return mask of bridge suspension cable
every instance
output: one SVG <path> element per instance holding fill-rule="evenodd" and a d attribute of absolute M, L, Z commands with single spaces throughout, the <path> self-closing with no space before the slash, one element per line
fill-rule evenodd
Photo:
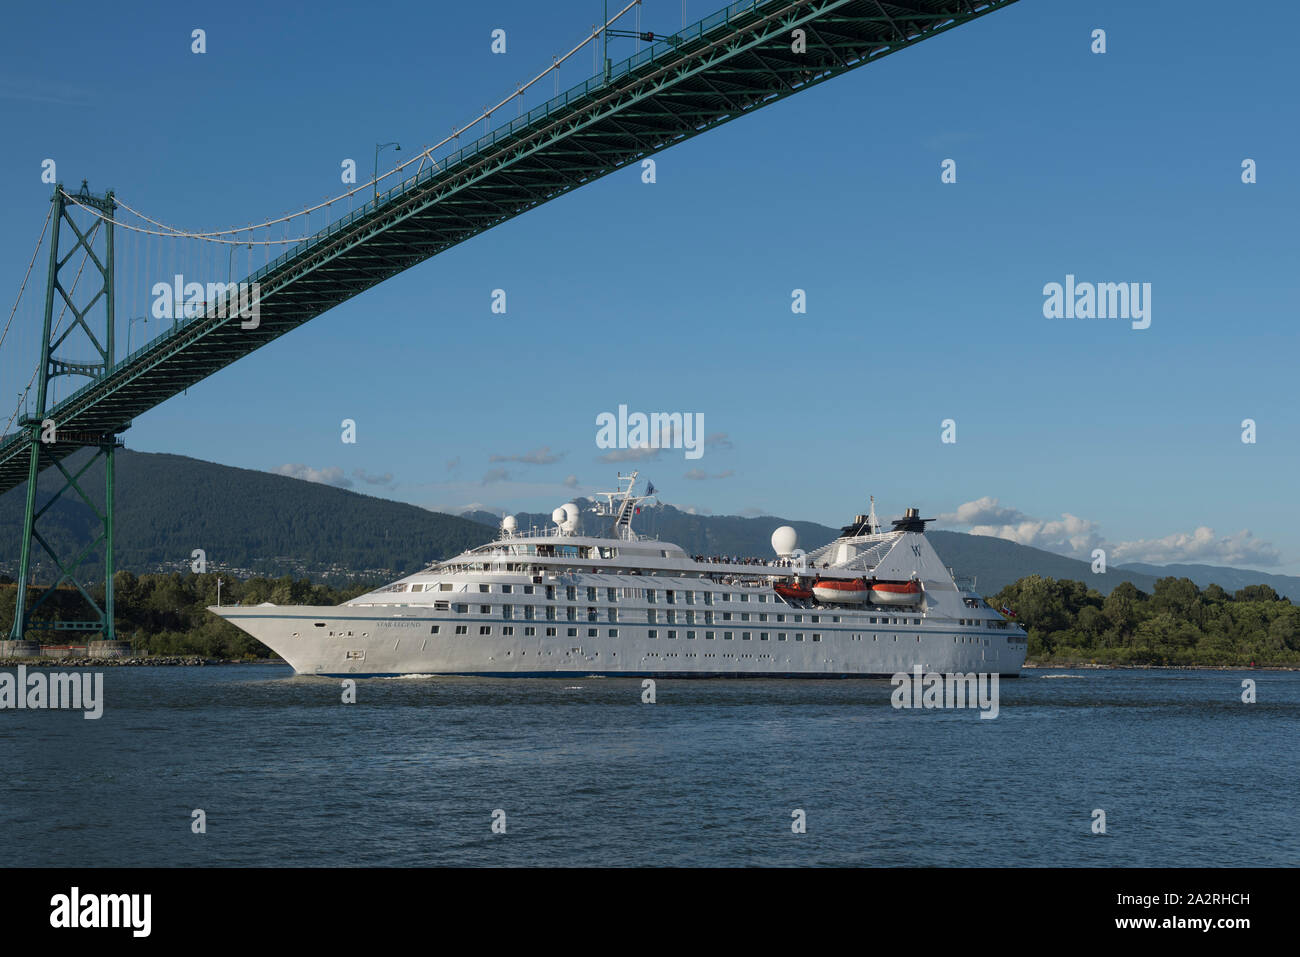
<path fill-rule="evenodd" d="M 150 235 L 194 239 L 234 245 L 285 245 L 306 241 L 310 236 L 289 237 L 273 240 L 223 239 L 219 237 L 237 236 L 292 221 L 374 188 L 382 181 L 418 162 L 416 175 L 423 171 L 425 161 L 439 167 L 434 151 L 456 140 L 479 123 L 489 121 L 491 116 L 517 98 L 522 102 L 523 94 L 553 72 L 558 76 L 559 67 L 590 43 L 595 41 L 631 9 L 637 8 L 637 34 L 640 34 L 640 8 L 643 0 L 632 0 L 602 25 L 594 27 L 591 34 L 562 56 L 552 59 L 552 63 L 530 80 L 517 86 L 515 91 L 436 143 L 390 170 L 333 197 L 329 197 L 317 204 L 284 216 L 243 227 L 206 231 L 189 231 L 163 223 L 133 208 L 115 195 L 117 206 L 164 232 L 158 232 L 114 220 L 115 225 Z M 65 193 L 68 199 L 101 218 L 106 218 L 101 212 L 77 202 L 75 197 Z"/>

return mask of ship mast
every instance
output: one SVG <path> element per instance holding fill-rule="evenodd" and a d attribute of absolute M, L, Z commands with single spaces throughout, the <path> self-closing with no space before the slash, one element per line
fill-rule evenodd
<path fill-rule="evenodd" d="M 634 471 L 628 476 L 618 473 L 618 485 L 626 483 L 626 487 L 613 491 L 593 493 L 599 497 L 604 497 L 606 501 L 602 503 L 597 503 L 593 509 L 596 514 L 613 519 L 611 537 L 626 541 L 636 541 L 638 537 L 631 527 L 632 520 L 638 511 L 641 503 L 651 498 L 655 498 L 653 485 L 648 486 L 648 494 L 639 496 L 632 493 L 639 471 Z"/>

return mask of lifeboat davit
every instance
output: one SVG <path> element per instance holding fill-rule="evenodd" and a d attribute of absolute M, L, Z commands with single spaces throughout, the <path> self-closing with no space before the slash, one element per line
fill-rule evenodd
<path fill-rule="evenodd" d="M 867 601 L 870 596 L 870 589 L 862 580 L 819 580 L 813 585 L 812 594 L 820 601 L 825 602 L 848 603 L 859 603 Z"/>
<path fill-rule="evenodd" d="M 773 583 L 773 590 L 779 595 L 783 597 L 801 600 L 807 600 L 813 597 L 813 590 L 793 584 L 783 583 Z"/>
<path fill-rule="evenodd" d="M 917 581 L 906 582 L 877 582 L 872 585 L 872 600 L 877 604 L 900 605 L 907 605 L 916 604 L 921 596 L 921 587 Z"/>

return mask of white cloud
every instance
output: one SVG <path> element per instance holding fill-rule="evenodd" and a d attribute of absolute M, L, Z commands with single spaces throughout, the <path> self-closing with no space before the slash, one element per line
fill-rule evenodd
<path fill-rule="evenodd" d="M 489 461 L 493 463 L 500 462 L 516 462 L 528 464 L 552 464 L 558 462 L 564 457 L 565 453 L 552 453 L 549 446 L 544 446 L 523 454 L 505 455 L 499 455 L 495 454 L 490 457 Z"/>
<path fill-rule="evenodd" d="M 1145 562 L 1156 564 L 1194 563 L 1257 566 L 1275 566 L 1281 563 L 1281 556 L 1273 545 L 1255 539 L 1250 531 L 1243 529 L 1232 535 L 1223 537 L 1217 535 L 1211 527 L 1200 526 L 1190 533 L 1177 533 L 1158 539 L 1125 542 L 1114 545 L 1108 553 L 1109 560 L 1116 563 L 1131 562 Z"/>
<path fill-rule="evenodd" d="M 936 521 L 946 525 L 966 526 L 971 534 L 995 537 L 1077 558 L 1088 560 L 1095 548 L 1106 550 L 1108 563 L 1145 562 L 1156 564 L 1193 563 L 1260 566 L 1281 565 L 1281 556 L 1272 545 L 1255 539 L 1250 531 L 1244 529 L 1231 536 L 1218 536 L 1210 527 L 1202 526 L 1189 533 L 1175 533 L 1158 539 L 1127 541 L 1113 541 L 1103 535 L 1098 522 L 1065 513 L 1058 519 L 1038 519 L 1014 508 L 1001 506 L 996 498 L 987 496 L 961 504 L 955 512 L 940 515 Z"/>
<path fill-rule="evenodd" d="M 572 474 L 565 478 L 562 484 L 566 487 L 573 489 L 579 487 L 579 481 L 576 475 Z"/>
<path fill-rule="evenodd" d="M 599 457 L 599 462 L 612 463 L 634 461 L 650 460 L 658 458 L 663 449 L 646 446 L 633 448 L 613 450 Z"/>
<path fill-rule="evenodd" d="M 356 468 L 353 473 L 354 477 L 368 484 L 375 485 L 390 485 L 394 477 L 393 473 L 389 472 L 379 475 L 370 475 L 360 468 Z"/>
<path fill-rule="evenodd" d="M 342 468 L 335 466 L 318 469 L 299 463 L 279 465 L 271 469 L 271 473 L 341 488 L 350 488 L 353 484 L 346 476 Z"/>

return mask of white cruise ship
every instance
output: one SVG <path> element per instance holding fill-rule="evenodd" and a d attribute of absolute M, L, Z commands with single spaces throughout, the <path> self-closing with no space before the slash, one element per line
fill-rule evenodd
<path fill-rule="evenodd" d="M 1026 657 L 1027 633 L 953 578 L 924 535 L 925 522 L 913 508 L 883 532 L 871 513 L 857 516 L 834 541 L 805 553 L 788 525 L 774 530 L 774 557 L 692 556 L 673 544 L 636 535 L 631 524 L 651 495 L 634 495 L 637 473 L 632 472 L 592 510 L 606 524 L 602 536 L 579 533 L 580 511 L 571 503 L 555 510 L 548 528 L 521 530 L 512 516 L 504 519 L 497 539 L 338 606 L 229 606 L 208 608 L 270 647 L 301 674 L 336 676 L 403 675 L 733 677 L 888 677 L 900 672 L 983 673 L 1017 677 Z"/>

